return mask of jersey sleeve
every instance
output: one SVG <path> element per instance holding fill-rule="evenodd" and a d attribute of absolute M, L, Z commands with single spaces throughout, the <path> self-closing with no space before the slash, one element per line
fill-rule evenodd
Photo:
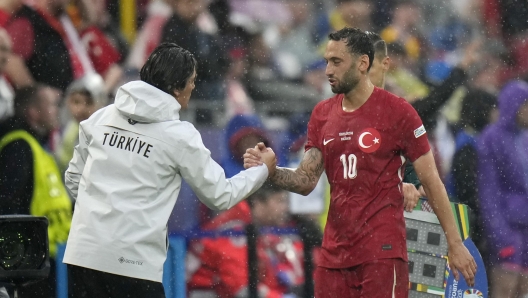
<path fill-rule="evenodd" d="M 320 149 L 322 152 L 321 143 L 322 143 L 320 137 L 321 133 L 320 131 L 322 127 L 321 123 L 322 122 L 318 121 L 320 112 L 320 107 L 318 104 L 314 109 L 308 123 L 307 132 L 307 142 L 305 146 L 305 152 L 314 147 Z"/>
<path fill-rule="evenodd" d="M 401 142 L 403 154 L 406 157 L 412 162 L 428 152 L 430 149 L 427 133 L 424 127 L 421 119 L 415 109 L 408 103 L 402 99 L 403 102 L 401 103 L 400 108 L 401 113 L 400 116 L 399 126 L 401 130 L 400 132 L 402 137 Z"/>

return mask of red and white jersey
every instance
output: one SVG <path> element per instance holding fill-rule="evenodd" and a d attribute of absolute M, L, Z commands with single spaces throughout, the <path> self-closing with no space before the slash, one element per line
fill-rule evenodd
<path fill-rule="evenodd" d="M 375 88 L 368 100 L 359 108 L 352 112 L 345 112 L 342 108 L 343 94 L 339 94 L 320 103 L 315 107 L 308 125 L 308 139 L 306 150 L 314 147 L 319 149 L 323 154 L 325 169 L 331 188 L 331 198 L 327 222 L 324 233 L 323 246 L 320 265 L 329 268 L 345 268 L 355 266 L 370 260 L 389 258 L 400 258 L 407 260 L 405 225 L 403 215 L 403 195 L 401 191 L 401 184 L 403 177 L 403 165 L 406 159 L 413 161 L 430 151 L 426 133 L 420 118 L 412 106 L 404 100 L 382 89 Z"/>

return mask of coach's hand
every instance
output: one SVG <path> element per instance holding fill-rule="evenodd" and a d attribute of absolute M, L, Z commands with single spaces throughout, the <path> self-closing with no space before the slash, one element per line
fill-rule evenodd
<path fill-rule="evenodd" d="M 265 143 L 260 142 L 253 148 L 248 148 L 243 156 L 244 160 L 244 168 L 247 169 L 253 167 L 258 166 L 263 164 L 262 157 L 261 159 L 263 153 L 267 151 L 268 149 L 272 151 L 271 148 L 265 148 L 267 147 L 263 144 Z"/>
<path fill-rule="evenodd" d="M 449 244 L 448 258 L 451 271 L 457 281 L 459 280 L 459 270 L 464 277 L 467 283 L 471 287 L 473 287 L 475 282 L 475 275 L 477 270 L 477 266 L 475 261 L 467 249 L 461 241 L 454 244 Z"/>

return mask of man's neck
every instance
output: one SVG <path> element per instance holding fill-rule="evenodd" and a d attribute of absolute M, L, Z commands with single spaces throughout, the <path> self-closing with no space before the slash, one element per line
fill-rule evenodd
<path fill-rule="evenodd" d="M 369 79 L 362 79 L 356 86 L 356 87 L 345 95 L 342 104 L 342 109 L 346 112 L 352 112 L 356 110 L 362 106 L 368 99 L 372 93 L 374 89 L 374 85 L 372 83 Z"/>

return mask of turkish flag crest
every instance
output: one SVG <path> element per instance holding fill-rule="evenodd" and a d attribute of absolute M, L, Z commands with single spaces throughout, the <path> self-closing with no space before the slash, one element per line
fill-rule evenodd
<path fill-rule="evenodd" d="M 372 153 L 379 149 L 379 148 L 381 144 L 381 138 L 380 134 L 376 129 L 372 128 L 367 128 L 360 133 L 358 139 L 358 145 L 360 149 L 361 150 L 366 153 Z"/>

